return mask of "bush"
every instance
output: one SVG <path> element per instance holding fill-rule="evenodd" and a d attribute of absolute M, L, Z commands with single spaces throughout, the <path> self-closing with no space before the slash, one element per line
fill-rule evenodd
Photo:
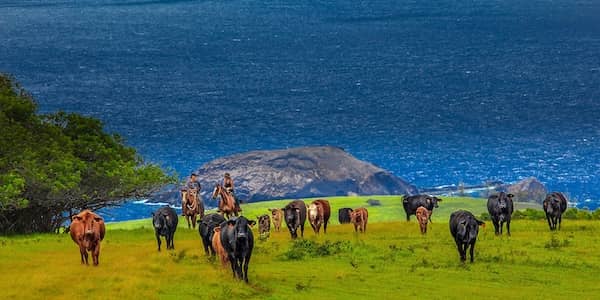
<path fill-rule="evenodd" d="M 302 259 L 306 256 L 317 256 L 321 257 L 333 255 L 343 252 L 351 251 L 353 247 L 352 246 L 349 241 L 338 241 L 332 242 L 328 240 L 321 244 L 317 242 L 312 241 L 308 240 L 295 240 L 288 251 L 283 253 L 283 258 L 286 260 L 298 260 Z"/>

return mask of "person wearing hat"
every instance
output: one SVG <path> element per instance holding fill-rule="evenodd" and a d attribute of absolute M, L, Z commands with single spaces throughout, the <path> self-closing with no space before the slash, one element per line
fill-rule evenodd
<path fill-rule="evenodd" d="M 198 178 L 197 177 L 198 174 L 196 172 L 192 172 L 190 176 L 186 181 L 184 185 L 181 190 L 182 192 L 182 216 L 183 214 L 186 203 L 187 195 L 187 191 L 191 189 L 196 189 L 197 193 L 198 202 L 199 204 L 199 198 L 201 187 L 201 185 Z"/>
<path fill-rule="evenodd" d="M 235 204 L 236 207 L 239 208 L 238 200 L 237 199 L 234 192 L 234 183 L 229 173 L 225 173 L 224 176 L 223 182 L 223 186 L 229 194 L 233 197 Z"/>

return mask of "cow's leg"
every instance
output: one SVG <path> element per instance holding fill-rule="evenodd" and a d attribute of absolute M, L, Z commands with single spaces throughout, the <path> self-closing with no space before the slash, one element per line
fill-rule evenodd
<path fill-rule="evenodd" d="M 303 237 L 304 229 L 304 223 L 300 225 L 301 229 L 301 237 Z"/>
<path fill-rule="evenodd" d="M 190 218 L 190 216 L 186 214 L 185 217 L 188 225 L 188 229 L 192 228 L 191 227 Z"/>
<path fill-rule="evenodd" d="M 462 243 L 458 241 L 456 241 L 456 243 L 460 258 L 461 262 L 464 262 L 466 259 L 465 251 Z"/>
<path fill-rule="evenodd" d="M 550 215 L 546 213 L 547 220 L 549 227 L 550 230 L 552 230 L 552 224 Z"/>
<path fill-rule="evenodd" d="M 196 215 L 195 213 L 192 217 L 192 228 L 194 229 L 196 228 L 196 224 L 197 218 L 196 220 Z"/>
<path fill-rule="evenodd" d="M 100 244 L 99 240 L 96 244 L 92 253 L 92 255 L 94 266 L 98 266 L 99 262 Z"/>
<path fill-rule="evenodd" d="M 363 228 L 363 233 L 366 233 L 367 225 L 366 221 L 365 223 L 364 221 Z"/>
<path fill-rule="evenodd" d="M 323 226 L 324 230 L 324 234 L 326 234 L 327 227 L 327 223 L 329 222 L 324 222 Z"/>
<path fill-rule="evenodd" d="M 499 232 L 501 236 L 503 232 L 504 221 L 500 221 L 499 224 Z"/>
<path fill-rule="evenodd" d="M 87 264 L 87 251 L 83 245 L 79 245 L 80 250 L 81 264 Z"/>
<path fill-rule="evenodd" d="M 311 221 L 310 223 L 311 227 L 312 227 L 314 232 L 317 234 L 318 234 L 317 228 Z"/>
<path fill-rule="evenodd" d="M 174 249 L 174 232 L 173 232 L 171 233 L 170 234 L 170 249 Z"/>
<path fill-rule="evenodd" d="M 557 218 L 558 228 L 558 230 L 560 230 L 561 220 L 562 220 L 562 216 L 560 213 Z"/>
<path fill-rule="evenodd" d="M 356 223 L 354 223 L 355 233 L 358 232 L 358 224 Z"/>
<path fill-rule="evenodd" d="M 499 224 L 497 220 L 496 219 L 492 219 L 493 224 L 495 229 L 495 234 L 498 235 L 499 233 Z"/>
<path fill-rule="evenodd" d="M 410 215 L 407 211 L 406 216 L 406 221 L 409 221 L 410 219 Z"/>
<path fill-rule="evenodd" d="M 475 241 L 473 241 L 472 243 L 471 241 L 470 250 L 470 262 L 473 263 L 474 259 L 473 255 L 474 253 Z"/>
<path fill-rule="evenodd" d="M 507 220 L 506 224 L 507 232 L 508 236 L 512 235 L 510 233 L 510 220 L 511 219 Z"/>
<path fill-rule="evenodd" d="M 248 271 L 249 263 L 251 255 L 252 254 L 248 253 L 245 260 L 244 259 L 243 274 L 243 278 L 246 283 L 248 283 Z"/>

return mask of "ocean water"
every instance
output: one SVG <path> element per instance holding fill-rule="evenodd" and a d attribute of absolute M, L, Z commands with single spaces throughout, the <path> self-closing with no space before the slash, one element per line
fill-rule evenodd
<path fill-rule="evenodd" d="M 477 184 L 487 180 L 514 181 L 534 175 L 551 189 L 566 192 L 573 202 L 595 209 L 600 198 L 600 22 L 600 2 L 587 0 L 425 1 L 400 0 L 358 1 L 284 1 L 32 0 L 0 1 L 0 71 L 10 73 L 38 100 L 41 112 L 74 111 L 103 119 L 107 129 L 120 134 L 147 159 L 184 174 L 215 158 L 244 151 L 314 145 L 339 145 L 355 156 L 389 170 L 422 188 L 456 183 Z"/>

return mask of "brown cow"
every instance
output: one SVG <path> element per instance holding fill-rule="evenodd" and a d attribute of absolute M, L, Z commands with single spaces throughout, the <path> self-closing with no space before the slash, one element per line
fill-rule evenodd
<path fill-rule="evenodd" d="M 283 211 L 284 210 L 275 208 L 276 209 L 268 209 L 271 213 L 271 215 L 272 221 L 276 231 L 279 232 L 280 232 L 281 225 L 283 218 Z"/>
<path fill-rule="evenodd" d="M 88 251 L 92 252 L 93 263 L 96 267 L 99 263 L 100 243 L 105 235 L 105 226 L 103 218 L 94 213 L 89 210 L 85 210 L 71 217 L 70 234 L 72 239 L 79 246 L 81 258 L 81 263 L 88 265 Z"/>
<path fill-rule="evenodd" d="M 421 206 L 417 208 L 416 213 L 417 220 L 419 224 L 420 228 L 422 234 L 426 234 L 427 230 L 427 226 L 430 213 L 428 209 L 422 206 Z"/>
<path fill-rule="evenodd" d="M 312 202 L 307 208 L 308 218 L 311 225 L 315 233 L 319 235 L 320 228 L 323 224 L 324 233 L 326 233 L 328 221 L 329 221 L 331 211 L 329 202 L 327 200 L 319 199 Z"/>
<path fill-rule="evenodd" d="M 351 222 L 354 224 L 355 232 L 359 231 L 365 234 L 367 225 L 368 217 L 368 213 L 367 209 L 361 207 L 354 210 L 354 211 L 350 212 L 350 216 Z"/>
<path fill-rule="evenodd" d="M 229 263 L 229 260 L 228 255 L 221 242 L 221 227 L 218 226 L 214 228 L 214 232 L 212 240 L 212 246 L 214 249 L 223 267 L 226 268 Z"/>

